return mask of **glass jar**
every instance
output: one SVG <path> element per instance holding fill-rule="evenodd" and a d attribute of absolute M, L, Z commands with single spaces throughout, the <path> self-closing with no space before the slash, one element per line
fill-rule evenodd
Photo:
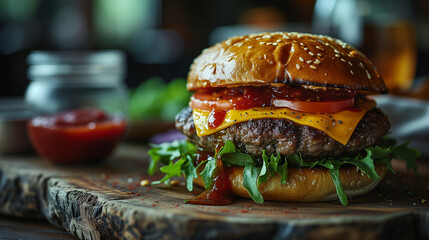
<path fill-rule="evenodd" d="M 83 108 L 96 108 L 104 110 L 107 114 L 118 115 L 128 119 L 128 91 L 124 81 L 126 64 L 124 55 L 121 51 L 111 50 L 106 51 L 84 52 L 60 52 L 38 51 L 33 52 L 28 56 L 27 60 L 29 64 L 28 77 L 31 81 L 27 89 L 25 96 L 26 102 L 39 114 L 53 114 L 61 111 L 78 109 Z"/>

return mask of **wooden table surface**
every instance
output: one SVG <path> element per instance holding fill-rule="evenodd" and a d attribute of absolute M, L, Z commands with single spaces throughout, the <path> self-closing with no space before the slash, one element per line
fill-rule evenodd
<path fill-rule="evenodd" d="M 36 156 L 0 156 L 0 214 L 4 215 L 0 220 L 0 238 L 9 239 L 64 239 L 74 239 L 59 228 L 65 229 L 73 235 L 81 239 L 114 239 L 118 238 L 137 239 L 220 239 L 265 239 L 326 238 L 350 236 L 367 239 L 392 238 L 415 239 L 429 237 L 429 190 L 429 161 L 422 161 L 420 165 L 421 178 L 403 170 L 405 165 L 395 161 L 396 175 L 391 174 L 373 191 L 369 194 L 351 199 L 349 207 L 343 207 L 338 201 L 313 203 L 275 202 L 267 202 L 261 205 L 245 199 L 240 199 L 231 206 L 200 206 L 185 204 L 184 200 L 193 197 L 200 189 L 193 193 L 188 192 L 184 186 L 163 186 L 141 187 L 139 183 L 141 179 L 155 180 L 147 176 L 147 145 L 122 145 L 112 157 L 100 166 L 52 166 Z M 52 224 L 61 228 L 48 226 L 45 221 L 20 219 L 15 217 L 46 219 Z"/>
<path fill-rule="evenodd" d="M 10 240 L 14 239 L 29 240 L 67 240 L 78 239 L 73 236 L 62 228 L 55 227 L 45 220 L 39 219 L 29 219 L 12 217 L 0 216 L 0 239 L 5 239 Z"/>

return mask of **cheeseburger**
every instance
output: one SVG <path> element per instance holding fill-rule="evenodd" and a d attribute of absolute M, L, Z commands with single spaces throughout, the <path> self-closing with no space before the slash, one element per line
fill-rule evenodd
<path fill-rule="evenodd" d="M 151 157 L 150 175 L 157 170 L 159 163 L 164 163 L 160 170 L 166 176 L 156 183 L 167 183 L 171 177 L 185 175 L 188 190 L 193 190 L 193 183 L 205 188 L 203 193 L 188 201 L 189 203 L 222 205 L 232 203 L 232 196 L 250 198 L 261 204 L 264 200 L 309 202 L 339 199 L 343 205 L 347 205 L 349 197 L 364 194 L 373 189 L 391 168 L 390 160 L 405 153 L 414 158 L 417 154 L 404 145 L 396 147 L 388 146 L 383 140 L 390 127 L 388 118 L 368 95 L 386 93 L 388 89 L 373 64 L 357 49 L 339 40 L 326 36 L 298 33 L 276 32 L 234 37 L 206 49 L 195 59 L 188 74 L 187 89 L 193 92 L 189 106 L 176 115 L 176 128 L 186 136 L 187 140 L 153 146 L 149 153 Z"/>

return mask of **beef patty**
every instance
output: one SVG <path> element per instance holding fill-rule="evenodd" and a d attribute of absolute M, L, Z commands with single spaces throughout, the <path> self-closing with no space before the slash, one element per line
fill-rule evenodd
<path fill-rule="evenodd" d="M 311 157 L 340 156 L 356 153 L 367 147 L 374 146 L 384 134 L 386 134 L 390 127 L 390 123 L 387 116 L 381 112 L 378 108 L 374 108 L 367 112 L 360 122 L 346 145 L 341 144 L 323 132 L 315 128 L 298 124 L 286 119 L 271 119 L 271 118 L 252 120 L 235 124 L 227 128 L 207 136 L 197 137 L 192 115 L 192 109 L 188 107 L 176 115 L 176 128 L 188 137 L 189 141 L 208 151 L 213 151 L 218 144 L 222 144 L 227 140 L 231 140 L 239 149 L 252 155 L 258 156 L 262 154 L 262 150 L 266 150 L 267 154 L 278 152 L 282 155 L 286 156 L 300 152 L 303 157 Z"/>

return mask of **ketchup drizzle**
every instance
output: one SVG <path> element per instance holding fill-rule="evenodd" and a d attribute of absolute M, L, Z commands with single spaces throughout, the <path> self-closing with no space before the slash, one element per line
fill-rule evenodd
<path fill-rule="evenodd" d="M 193 198 L 188 200 L 187 203 L 191 204 L 200 205 L 229 205 L 233 203 L 235 199 L 232 190 L 232 185 L 229 179 L 229 176 L 231 172 L 231 168 L 223 166 L 220 156 L 216 159 L 217 163 L 217 171 L 216 176 L 213 181 L 212 189 L 206 190 Z M 206 152 L 199 151 L 197 152 L 196 163 L 197 165 L 203 161 L 208 159 L 211 155 Z"/>

